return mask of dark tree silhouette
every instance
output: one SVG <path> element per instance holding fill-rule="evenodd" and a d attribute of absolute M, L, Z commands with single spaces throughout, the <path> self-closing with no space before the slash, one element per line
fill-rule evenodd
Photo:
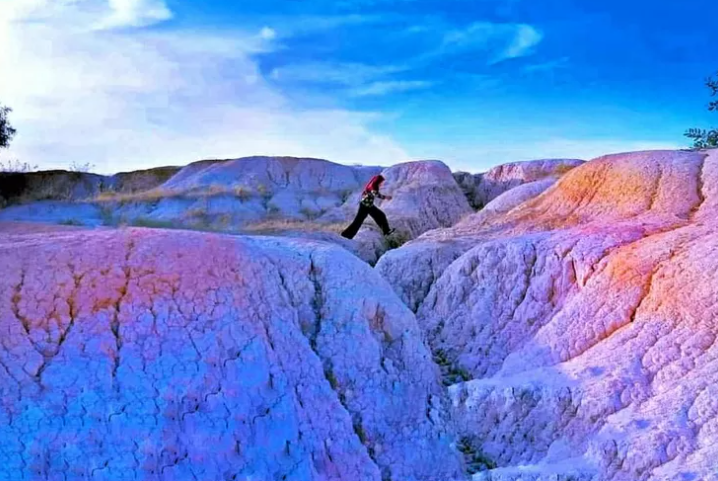
<path fill-rule="evenodd" d="M 718 129 L 705 129 L 691 128 L 685 132 L 685 136 L 693 140 L 693 148 L 697 149 L 701 149 L 718 147 Z M 706 85 L 711 91 L 711 96 L 715 97 L 718 93 L 718 78 L 714 79 L 711 77 L 706 80 Z M 708 105 L 708 111 L 718 111 L 718 100 L 713 100 Z"/>
<path fill-rule="evenodd" d="M 8 119 L 8 115 L 11 111 L 11 109 L 7 107 L 0 105 L 0 148 L 7 148 L 11 140 L 16 132 L 10 124 Z"/>

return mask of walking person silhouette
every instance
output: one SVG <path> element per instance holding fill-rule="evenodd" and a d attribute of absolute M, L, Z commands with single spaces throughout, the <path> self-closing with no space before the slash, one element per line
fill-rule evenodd
<path fill-rule="evenodd" d="M 365 187 L 361 197 L 357 214 L 354 220 L 341 234 L 345 238 L 352 239 L 356 235 L 367 216 L 371 216 L 380 228 L 385 236 L 390 235 L 395 229 L 390 229 L 386 215 L 379 208 L 374 205 L 375 198 L 391 200 L 393 196 L 384 195 L 379 192 L 380 187 L 385 179 L 381 174 L 373 176 Z"/>

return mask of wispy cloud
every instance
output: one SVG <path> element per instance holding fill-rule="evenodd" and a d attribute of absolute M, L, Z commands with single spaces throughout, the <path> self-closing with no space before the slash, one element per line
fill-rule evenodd
<path fill-rule="evenodd" d="M 533 50 L 543 39 L 543 34 L 531 25 L 524 24 L 508 23 L 474 22 L 464 29 L 456 29 L 447 31 L 440 47 L 429 54 L 433 57 L 457 53 L 478 52 L 487 53 L 489 65 L 508 59 L 521 57 L 531 54 Z"/>
<path fill-rule="evenodd" d="M 293 56 L 292 30 L 283 35 L 283 54 L 277 65 L 268 72 L 268 77 L 279 86 L 286 89 L 300 88 L 306 90 L 323 91 L 328 85 L 349 99 L 375 96 L 388 96 L 399 93 L 426 89 L 450 76 L 462 75 L 469 72 L 455 72 L 435 67 L 448 59 L 471 58 L 475 75 L 487 75 L 491 65 L 501 61 L 530 55 L 544 37 L 539 31 L 527 24 L 476 22 L 462 28 L 455 28 L 441 20 L 428 18 L 408 27 L 400 28 L 388 21 L 377 33 L 394 56 L 384 57 L 372 48 L 372 39 L 364 38 L 363 48 L 350 50 L 354 59 L 365 59 L 371 63 L 344 62 L 339 59 L 333 60 L 331 54 L 321 51 L 329 59 L 321 61 L 301 61 L 302 55 Z M 306 40 L 297 43 L 298 53 L 307 48 Z M 312 45 L 322 45 L 327 41 L 318 36 Z M 386 63 L 379 63 L 383 57 Z"/>
<path fill-rule="evenodd" d="M 9 155 L 45 167 L 65 168 L 73 161 L 90 162 L 103 172 L 189 162 L 200 158 L 229 157 L 253 154 L 315 156 L 348 162 L 391 163 L 407 159 L 406 153 L 391 138 L 375 133 L 370 126 L 376 117 L 342 109 L 299 109 L 263 78 L 253 56 L 271 47 L 273 37 L 260 29 L 245 31 L 156 30 L 143 28 L 98 30 L 92 28 L 112 13 L 108 3 L 98 1 L 79 6 L 77 1 L 63 9 L 55 8 L 52 16 L 33 17 L 33 22 L 22 21 L 29 13 L 0 16 L 0 34 L 3 47 L 0 51 L 0 100 L 14 108 L 12 120 L 19 131 Z M 125 26 L 138 26 L 152 18 L 158 20 L 156 5 L 144 3 L 150 10 L 140 12 L 129 6 L 132 15 L 123 17 Z"/>
<path fill-rule="evenodd" d="M 377 66 L 355 63 L 309 62 L 300 64 L 295 64 L 273 69 L 269 75 L 270 79 L 284 86 L 313 85 L 331 85 L 341 89 L 347 95 L 351 97 L 359 97 L 380 96 L 429 88 L 436 82 L 424 80 L 406 80 L 392 79 L 397 75 L 410 70 L 410 66 L 394 65 Z"/>
<path fill-rule="evenodd" d="M 516 30 L 513 40 L 503 53 L 503 58 L 516 58 L 525 56 L 532 52 L 534 48 L 543 38 L 543 34 L 530 25 L 520 24 L 515 26 Z"/>
<path fill-rule="evenodd" d="M 341 15 L 314 15 L 306 14 L 284 15 L 261 15 L 254 18 L 244 18 L 245 26 L 254 25 L 273 30 L 276 35 L 272 37 L 279 41 L 334 30 L 340 28 L 385 23 L 390 22 L 393 17 L 385 15 L 376 15 L 352 13 Z"/>
<path fill-rule="evenodd" d="M 277 34 L 275 30 L 269 27 L 266 27 L 266 26 L 261 29 L 260 34 L 261 37 L 266 40 L 271 40 L 275 38 Z"/>
<path fill-rule="evenodd" d="M 109 0 L 109 6 L 112 12 L 97 25 L 101 28 L 130 27 L 141 27 L 150 25 L 167 20 L 172 18 L 172 14 L 164 0 Z"/>
<path fill-rule="evenodd" d="M 564 57 L 555 59 L 544 62 L 526 65 L 523 70 L 530 73 L 535 72 L 551 72 L 556 70 L 567 66 L 569 61 L 569 57 Z"/>
<path fill-rule="evenodd" d="M 305 82 L 332 83 L 349 87 L 358 87 L 367 83 L 386 76 L 406 71 L 410 67 L 397 65 L 383 65 L 379 66 L 357 63 L 325 62 L 308 62 L 297 64 L 291 64 L 273 69 L 270 74 L 271 79 L 283 82 Z"/>
<path fill-rule="evenodd" d="M 367 85 L 352 91 L 352 94 L 359 97 L 370 96 L 378 96 L 415 90 L 425 89 L 432 86 L 433 82 L 417 80 L 413 81 L 409 80 L 398 80 L 394 81 L 383 81 L 373 82 Z"/>

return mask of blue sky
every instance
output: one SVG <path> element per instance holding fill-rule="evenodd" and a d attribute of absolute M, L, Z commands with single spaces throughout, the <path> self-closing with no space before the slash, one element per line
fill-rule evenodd
<path fill-rule="evenodd" d="M 0 36 L 10 48 L 0 54 L 0 69 L 11 74 L 0 78 L 0 101 L 14 108 L 13 118 L 19 133 L 10 156 L 46 167 L 66 167 L 71 161 L 93 163 L 98 171 L 109 172 L 169 164 L 183 164 L 200 158 L 229 157 L 257 154 L 315 156 L 346 163 L 389 164 L 412 159 L 439 158 L 455 169 L 480 171 L 503 162 L 551 157 L 591 158 L 609 152 L 687 146 L 681 133 L 689 126 L 711 125 L 711 114 L 704 110 L 709 96 L 702 79 L 718 70 L 718 58 L 709 46 L 718 44 L 718 30 L 710 23 L 718 14 L 718 4 L 707 0 L 685 2 L 529 0 L 351 0 L 339 1 L 257 0 L 202 2 L 195 0 L 78 0 L 70 3 L 45 0 L 8 0 L 0 6 Z"/>

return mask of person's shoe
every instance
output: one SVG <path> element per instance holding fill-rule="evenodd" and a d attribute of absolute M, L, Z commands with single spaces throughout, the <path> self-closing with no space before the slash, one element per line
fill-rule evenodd
<path fill-rule="evenodd" d="M 391 229 L 383 234 L 386 236 L 388 236 L 395 232 L 395 230 L 396 229 L 392 228 Z"/>

